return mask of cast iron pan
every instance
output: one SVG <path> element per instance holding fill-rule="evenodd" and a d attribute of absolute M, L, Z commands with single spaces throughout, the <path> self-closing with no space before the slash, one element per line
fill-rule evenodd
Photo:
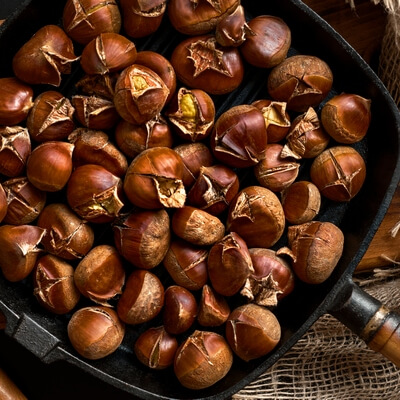
<path fill-rule="evenodd" d="M 70 345 L 67 337 L 66 326 L 69 316 L 54 316 L 42 310 L 33 297 L 30 282 L 8 283 L 0 276 L 0 307 L 7 317 L 6 333 L 10 338 L 10 346 L 17 343 L 35 357 L 36 367 L 50 375 L 40 376 L 41 399 L 46 399 L 46 382 L 56 378 L 49 371 L 58 371 L 61 391 L 49 395 L 61 399 L 75 397 L 83 398 L 90 394 L 92 398 L 103 399 L 111 397 L 121 399 L 137 398 L 152 399 L 170 398 L 175 399 L 219 399 L 228 398 L 270 367 L 292 347 L 318 318 L 327 312 L 332 314 L 362 337 L 373 348 L 400 364 L 399 317 L 387 311 L 380 303 L 363 292 L 352 281 L 352 273 L 362 257 L 384 216 L 399 181 L 400 173 L 399 148 L 400 116 L 397 108 L 384 86 L 367 64 L 335 31 L 299 0 L 278 0 L 260 1 L 242 0 L 248 19 L 263 13 L 282 17 L 291 28 L 293 39 L 290 55 L 298 53 L 316 55 L 329 63 L 334 75 L 334 88 L 329 96 L 343 92 L 354 92 L 372 100 L 372 123 L 366 139 L 356 146 L 365 159 L 367 166 L 367 179 L 360 193 L 348 204 L 338 204 L 324 200 L 319 220 L 329 220 L 339 225 L 345 234 L 344 253 L 332 276 L 323 285 L 309 286 L 299 282 L 295 291 L 275 310 L 283 329 L 281 344 L 266 357 L 248 362 L 236 359 L 230 373 L 222 380 L 210 388 L 199 391 L 188 390 L 179 385 L 172 371 L 153 372 L 140 365 L 132 351 L 132 345 L 141 330 L 129 329 L 122 345 L 115 353 L 101 360 L 91 362 L 80 358 Z M 49 23 L 59 24 L 64 1 L 42 0 L 25 1 L 0 30 L 0 76 L 12 75 L 11 60 L 14 53 L 40 27 Z M 269 72 L 248 67 L 244 84 L 231 94 L 215 100 L 220 114 L 233 105 L 248 103 L 258 98 L 268 97 L 265 83 Z M 136 42 L 137 47 L 161 52 L 167 57 L 182 37 L 174 31 L 165 18 L 162 26 L 163 34 Z M 67 94 L 71 93 L 78 70 L 65 80 L 60 90 Z M 23 368 L 23 361 L 19 360 L 19 368 Z"/>

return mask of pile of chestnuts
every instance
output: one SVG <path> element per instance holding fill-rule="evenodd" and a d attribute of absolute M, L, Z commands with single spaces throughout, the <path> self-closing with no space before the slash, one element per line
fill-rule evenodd
<path fill-rule="evenodd" d="M 189 389 L 201 389 L 211 386 L 228 374 L 235 357 L 246 361 L 267 355 L 280 343 L 281 326 L 273 310 L 295 289 L 297 279 L 314 286 L 327 280 L 342 255 L 344 236 L 335 223 L 318 221 L 322 197 L 334 202 L 349 202 L 361 189 L 367 172 L 363 158 L 352 145 L 365 137 L 371 120 L 370 100 L 350 92 L 329 97 L 333 82 L 332 70 L 322 59 L 311 55 L 287 55 L 291 44 L 291 30 L 281 18 L 263 14 L 247 20 L 240 0 L 119 0 L 66 0 L 61 26 L 45 25 L 15 53 L 11 64 L 15 76 L 0 77 L 0 267 L 4 278 L 11 282 L 32 281 L 34 296 L 47 312 L 68 316 L 68 336 L 74 349 L 84 358 L 99 359 L 113 353 L 123 341 L 126 330 L 138 330 L 137 341 L 129 344 L 140 362 L 154 371 L 172 367 L 179 382 Z M 266 77 L 265 96 L 247 104 L 236 105 L 219 114 L 216 99 L 240 88 L 247 68 L 263 69 Z M 165 19 L 183 38 L 168 55 L 136 47 L 142 38 L 156 34 Z M 74 75 L 74 89 L 67 97 L 61 89 L 64 76 Z M 299 178 L 302 166 L 309 165 L 308 179 Z M 286 245 L 275 248 L 284 236 Z"/>

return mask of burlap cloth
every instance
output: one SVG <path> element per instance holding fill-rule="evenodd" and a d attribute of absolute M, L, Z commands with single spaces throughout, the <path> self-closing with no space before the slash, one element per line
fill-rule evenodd
<path fill-rule="evenodd" d="M 287 354 L 256 380 L 233 396 L 234 400 L 253 399 L 284 400 L 400 400 L 400 369 L 381 355 L 369 349 L 365 343 L 332 316 L 324 314 Z M 388 13 L 388 19 L 380 56 L 378 74 L 397 104 L 400 105 L 400 0 L 381 0 Z M 400 266 L 393 262 L 393 265 L 356 276 L 355 281 L 365 290 L 390 308 L 400 312 Z M 354 0 L 346 0 L 352 8 L 357 6 Z M 377 5 L 380 0 L 371 0 Z"/>

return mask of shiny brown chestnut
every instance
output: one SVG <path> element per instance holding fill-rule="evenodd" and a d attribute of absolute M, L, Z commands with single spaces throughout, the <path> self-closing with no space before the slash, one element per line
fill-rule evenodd
<path fill-rule="evenodd" d="M 85 164 L 97 164 L 102 166 L 115 175 L 121 177 L 125 174 L 128 166 L 128 162 L 125 156 L 110 140 L 107 134 L 98 130 L 91 130 L 83 128 L 78 128 L 69 135 L 68 139 L 74 146 L 72 157 L 73 164 L 75 168 Z"/>
<path fill-rule="evenodd" d="M 4 77 L 0 79 L 0 125 L 2 125 L 11 127 L 19 124 L 27 118 L 29 112 L 33 106 L 33 88 L 22 81 L 14 77 Z"/>
<path fill-rule="evenodd" d="M 115 141 L 119 149 L 128 157 L 132 159 L 146 149 L 156 147 L 167 147 L 171 148 L 173 144 L 173 136 L 171 128 L 165 119 L 159 114 L 145 123 L 138 125 L 130 123 L 122 119 L 117 125 L 114 132 Z"/>
<path fill-rule="evenodd" d="M 66 195 L 68 204 L 81 218 L 94 223 L 103 223 L 113 221 L 119 214 L 124 204 L 122 200 L 123 193 L 122 184 L 122 180 L 100 165 L 90 164 L 85 164 L 75 169 L 72 174 L 68 182 Z"/>
<path fill-rule="evenodd" d="M 281 156 L 284 146 L 278 143 L 267 144 L 265 151 L 265 158 L 258 163 L 254 168 L 254 174 L 259 184 L 264 187 L 269 189 L 274 192 L 280 192 L 291 185 L 296 179 L 298 175 L 301 164 L 294 159 L 284 158 Z"/>
<path fill-rule="evenodd" d="M 120 33 L 122 24 L 122 19 L 119 7 L 117 2 L 113 0 L 103 1 L 105 0 L 81 0 L 78 2 L 74 0 L 67 0 L 63 9 L 62 22 L 65 31 L 74 41 L 85 45 L 101 33 L 110 32 Z"/>
<path fill-rule="evenodd" d="M 117 303 L 117 311 L 119 318 L 127 324 L 136 325 L 150 321 L 156 317 L 161 311 L 164 304 L 164 289 L 163 285 L 158 277 L 150 271 L 141 269 L 135 269 L 129 276 L 122 294 Z"/>
<path fill-rule="evenodd" d="M 210 32 L 215 29 L 218 22 L 226 15 L 234 11 L 238 6 L 240 2 L 237 0 L 216 0 L 212 1 L 198 0 L 194 2 L 191 0 L 171 0 L 168 4 L 168 16 L 174 28 L 181 33 L 188 35 L 200 35 Z"/>
<path fill-rule="evenodd" d="M 189 290 L 177 285 L 172 285 L 165 290 L 164 303 L 162 318 L 164 327 L 167 332 L 173 335 L 181 334 L 189 330 L 189 329 L 193 324 L 197 315 L 197 302 L 193 294 Z"/>
<path fill-rule="evenodd" d="M 124 323 L 120 321 L 116 312 L 112 309 L 108 307 L 98 306 L 91 306 L 82 308 L 74 312 L 68 323 L 67 330 L 68 336 L 71 343 L 74 348 L 82 357 L 93 360 L 101 359 L 113 353 L 120 345 L 125 335 L 125 327 Z"/>
<path fill-rule="evenodd" d="M 8 204 L 7 201 L 7 196 L 2 184 L 0 184 L 0 221 L 1 223 L 4 219 L 7 213 Z"/>
<path fill-rule="evenodd" d="M 216 110 L 213 100 L 204 90 L 194 89 L 191 90 L 183 87 L 181 87 L 165 112 L 165 114 L 178 136 L 187 141 L 195 142 L 203 140 L 211 133 L 214 123 Z"/>
<path fill-rule="evenodd" d="M 258 108 L 263 114 L 266 126 L 267 133 L 268 143 L 275 143 L 279 142 L 285 138 L 291 126 L 290 116 L 286 108 L 287 105 L 286 102 L 280 102 L 267 99 L 257 100 L 251 104 Z"/>
<path fill-rule="evenodd" d="M 158 326 L 156 327 L 151 327 L 140 334 L 134 345 L 134 352 L 140 362 L 150 368 L 157 370 L 161 370 L 171 366 L 173 363 L 176 352 L 178 348 L 178 342 L 175 336 L 168 333 L 163 326 Z"/>
<path fill-rule="evenodd" d="M 225 335 L 226 339 L 234 353 L 244 361 L 249 361 L 263 356 L 271 352 L 279 343 L 281 336 L 281 327 L 279 321 L 271 311 L 264 307 L 253 303 L 249 303 L 238 307 L 232 311 L 226 323 Z"/>
<path fill-rule="evenodd" d="M 288 261 L 281 256 L 278 256 L 274 250 L 262 248 L 253 248 L 249 249 L 254 271 L 248 278 L 240 293 L 250 301 L 262 306 L 271 307 L 277 306 L 279 301 L 288 295 L 293 291 L 295 284 L 295 276 Z"/>
<path fill-rule="evenodd" d="M 296 117 L 293 121 L 287 136 L 286 137 L 286 142 L 282 151 L 281 156 L 285 158 L 288 157 L 297 159 L 306 158 L 314 158 L 326 149 L 330 141 L 330 136 L 326 133 L 321 124 L 318 116 L 314 108 L 310 107 L 306 112 Z"/>
<path fill-rule="evenodd" d="M 172 229 L 175 234 L 182 239 L 192 244 L 200 246 L 206 246 L 214 244 L 224 236 L 225 232 L 225 226 L 218 217 L 214 216 L 207 212 L 197 208 L 189 206 L 184 206 L 175 211 L 172 217 L 171 224 Z"/>
<path fill-rule="evenodd" d="M 283 234 L 285 226 L 285 218 L 283 209 L 279 199 L 275 193 L 268 189 L 260 186 L 250 186 L 241 190 L 232 201 L 229 208 L 226 226 L 227 232 L 236 232 L 246 243 L 248 247 L 263 247 L 268 248 L 275 244 Z"/>
<path fill-rule="evenodd" d="M 117 72 L 122 70 L 135 62 L 137 53 L 135 44 L 124 36 L 113 32 L 108 32 L 106 33 L 101 33 L 88 43 L 84 48 L 81 55 L 80 62 L 82 68 L 86 74 L 92 75 L 99 74 L 103 75 L 108 73 Z"/>
<path fill-rule="evenodd" d="M 291 45 L 291 30 L 284 20 L 276 16 L 270 15 L 260 15 L 247 22 L 251 32 L 247 36 L 245 41 L 240 47 L 241 54 L 248 63 L 259 68 L 271 68 L 281 63 L 286 57 Z"/>
<path fill-rule="evenodd" d="M 136 156 L 129 166 L 124 179 L 123 185 L 124 191 L 129 201 L 136 206 L 146 209 L 155 209 L 163 207 L 172 208 L 179 208 L 184 205 L 186 198 L 186 192 L 182 181 L 183 175 L 183 162 L 180 156 L 172 149 L 165 147 L 154 147 L 146 150 Z"/>
<path fill-rule="evenodd" d="M 74 114 L 75 110 L 68 98 L 58 91 L 49 90 L 41 93 L 34 100 L 33 106 L 29 113 L 26 123 L 26 125 L 33 140 L 38 142 L 63 140 L 75 129 Z"/>
<path fill-rule="evenodd" d="M 231 167 L 243 168 L 254 166 L 265 157 L 265 148 L 267 144 L 267 136 L 265 122 L 262 112 L 254 106 L 250 105 L 239 105 L 232 107 L 221 115 L 215 123 L 213 131 L 210 140 L 210 146 L 214 156 L 221 162 Z"/>
<path fill-rule="evenodd" d="M 133 38 L 142 38 L 155 33 L 161 24 L 167 7 L 167 0 L 154 0 L 150 1 L 146 0 L 121 0 L 120 4 L 123 16 L 123 26 L 127 35 Z"/>
<path fill-rule="evenodd" d="M 178 238 L 174 238 L 172 241 L 166 254 L 162 261 L 162 263 L 175 283 L 180 286 L 192 291 L 199 290 L 206 284 L 208 279 L 207 266 L 208 249 L 203 247 L 193 245 L 188 242 Z"/>
<path fill-rule="evenodd" d="M 200 325 L 204 327 L 215 327 L 220 326 L 224 324 L 228 318 L 230 313 L 230 308 L 228 302 L 226 298 L 215 291 L 211 286 L 207 284 L 203 286 L 202 291 L 201 297 L 199 303 L 198 311 L 197 320 Z"/>
<path fill-rule="evenodd" d="M 175 152 L 179 154 L 184 164 L 184 168 L 183 181 L 185 188 L 190 188 L 193 184 L 199 175 L 202 167 L 208 167 L 214 165 L 214 159 L 211 152 L 210 148 L 201 142 L 193 142 L 189 143 L 184 143 L 177 146 L 173 148 Z"/>
<path fill-rule="evenodd" d="M 217 43 L 214 35 L 204 35 L 186 38 L 176 46 L 171 56 L 170 60 L 178 79 L 187 87 L 194 89 L 200 89 L 210 94 L 214 95 L 225 94 L 231 92 L 239 86 L 243 80 L 244 74 L 244 67 L 242 59 L 238 49 L 234 47 L 225 47 L 221 46 Z"/>
<path fill-rule="evenodd" d="M 318 188 L 322 195 L 334 201 L 350 201 L 361 189 L 366 177 L 366 167 L 365 162 L 360 153 L 352 147 L 346 145 L 330 147 L 323 151 L 320 155 L 316 157 L 311 166 L 310 171 L 311 180 Z"/>
<path fill-rule="evenodd" d="M 362 140 L 367 133 L 371 120 L 371 100 L 355 94 L 349 93 L 341 93 L 328 100 L 321 109 L 321 122 L 326 132 L 335 140 L 339 143 L 346 144 L 356 143 Z"/>
<path fill-rule="evenodd" d="M 292 258 L 292 267 L 295 274 L 300 280 L 309 284 L 319 284 L 327 280 L 333 271 L 342 256 L 344 244 L 344 235 L 340 228 L 334 224 L 330 222 L 311 221 L 300 225 L 296 225 L 288 227 L 288 240 L 290 252 L 285 249 L 279 250 L 278 253 L 287 254 Z"/>
<path fill-rule="evenodd" d="M 76 82 L 75 87 L 82 93 L 89 95 L 93 95 L 108 99 L 109 100 L 113 100 L 115 92 L 114 87 L 120 72 L 115 72 L 113 73 L 108 73 L 101 75 L 90 75 L 86 74 Z"/>
<path fill-rule="evenodd" d="M 180 345 L 175 356 L 174 363 L 174 372 L 177 378 L 182 385 L 187 388 L 197 390 L 203 389 L 211 386 L 222 379 L 230 371 L 233 361 L 233 355 L 230 347 L 223 336 L 211 331 L 196 330 Z"/>
<path fill-rule="evenodd" d="M 96 96 L 75 95 L 70 99 L 75 109 L 74 115 L 77 121 L 84 127 L 97 130 L 107 130 L 113 128 L 120 119 L 120 117 L 113 102 L 113 101 Z"/>
<path fill-rule="evenodd" d="M 29 84 L 48 84 L 58 87 L 61 83 L 62 75 L 71 73 L 72 63 L 78 60 L 79 57 L 75 55 L 73 43 L 61 27 L 54 25 L 45 25 L 38 30 L 17 52 L 14 56 L 12 62 L 13 71 L 16 77 Z"/>
<path fill-rule="evenodd" d="M 122 71 L 119 76 L 115 86 L 114 104 L 117 111 L 123 119 L 133 124 L 141 124 L 150 120 L 160 113 L 166 103 L 169 93 L 169 89 L 161 78 L 151 69 L 145 66 L 137 64 L 133 64 Z"/>
<path fill-rule="evenodd" d="M 10 225 L 0 225 L 0 247 L 2 250 L 0 254 L 0 268 L 6 280 L 13 282 L 18 282 L 28 277 L 34 268 L 37 258 L 43 251 L 40 245 L 46 231 L 40 227 L 33 225 L 20 225 L 16 226 Z"/>
<path fill-rule="evenodd" d="M 78 303 L 80 297 L 80 293 L 74 283 L 74 269 L 72 265 L 64 260 L 56 256 L 50 254 L 46 254 L 38 259 L 33 272 L 33 293 L 40 305 L 49 311 L 55 314 L 65 314 L 72 311 Z"/>
<path fill-rule="evenodd" d="M 213 245 L 209 252 L 207 263 L 208 275 L 213 289 L 218 293 L 224 296 L 232 296 L 240 291 L 250 274 L 254 271 L 249 251 L 245 241 L 235 232 L 231 232 Z"/>
<path fill-rule="evenodd" d="M 201 209 L 208 212 L 213 215 L 219 215 L 228 208 L 230 203 L 239 191 L 239 179 L 234 170 L 222 164 L 216 164 L 209 167 L 201 167 L 199 175 L 187 195 L 187 204 Z"/>
<path fill-rule="evenodd" d="M 75 284 L 81 294 L 96 303 L 105 306 L 109 306 L 108 302 L 117 296 L 122 293 L 122 289 L 125 282 L 125 269 L 121 258 L 116 248 L 106 244 L 102 244 L 94 247 L 83 257 L 76 267 L 73 276 Z"/>
<path fill-rule="evenodd" d="M 138 268 L 147 269 L 152 269 L 161 263 L 169 247 L 171 239 L 170 226 L 170 219 L 168 213 L 163 209 L 158 210 L 136 210 L 117 219 L 113 225 L 113 237 L 115 245 L 119 253 L 129 262 Z"/>
<path fill-rule="evenodd" d="M 46 232 L 42 240 L 42 244 L 47 252 L 67 260 L 75 260 L 80 259 L 86 255 L 92 247 L 94 242 L 94 232 L 91 226 L 77 216 L 66 204 L 60 203 L 52 203 L 45 206 L 37 221 L 37 226 L 43 228 Z"/>
<path fill-rule="evenodd" d="M 7 207 L 7 211 L 3 221 L 4 223 L 14 225 L 22 225 L 31 223 L 40 215 L 46 204 L 47 197 L 46 192 L 40 190 L 30 183 L 26 176 L 9 179 L 3 182 L 2 187 L 6 197 Z"/>
<path fill-rule="evenodd" d="M 292 224 L 301 224 L 313 220 L 319 213 L 321 205 L 321 195 L 319 189 L 312 182 L 301 180 L 294 183 L 283 191 L 281 195 L 281 200 L 286 220 Z"/>
<path fill-rule="evenodd" d="M 270 95 L 274 100 L 287 102 L 287 109 L 299 112 L 304 112 L 310 107 L 315 107 L 328 95 L 333 83 L 333 75 L 331 70 L 327 63 L 318 57 L 307 55 L 294 55 L 287 58 L 272 69 L 268 77 L 267 88 Z"/>
<path fill-rule="evenodd" d="M 26 173 L 29 180 L 34 186 L 41 190 L 48 192 L 54 192 L 59 191 L 65 187 L 71 175 L 73 167 L 72 160 L 72 156 L 74 145 L 70 143 L 61 141 L 48 141 L 40 144 L 32 151 L 27 161 L 26 168 Z"/>
<path fill-rule="evenodd" d="M 31 148 L 32 148 L 30 136 L 27 128 L 19 126 L 5 127 L 0 126 L 0 173 L 8 177 L 17 177 L 24 174 L 27 160 L 31 153 Z"/>

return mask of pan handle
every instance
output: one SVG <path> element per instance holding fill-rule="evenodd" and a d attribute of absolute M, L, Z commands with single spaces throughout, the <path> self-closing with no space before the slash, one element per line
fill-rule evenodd
<path fill-rule="evenodd" d="M 400 315 L 388 309 L 379 301 L 364 291 L 350 279 L 350 294 L 345 302 L 338 308 L 330 312 L 333 316 L 349 328 L 361 338 L 373 350 L 380 353 L 395 364 L 398 367 L 400 367 Z"/>

